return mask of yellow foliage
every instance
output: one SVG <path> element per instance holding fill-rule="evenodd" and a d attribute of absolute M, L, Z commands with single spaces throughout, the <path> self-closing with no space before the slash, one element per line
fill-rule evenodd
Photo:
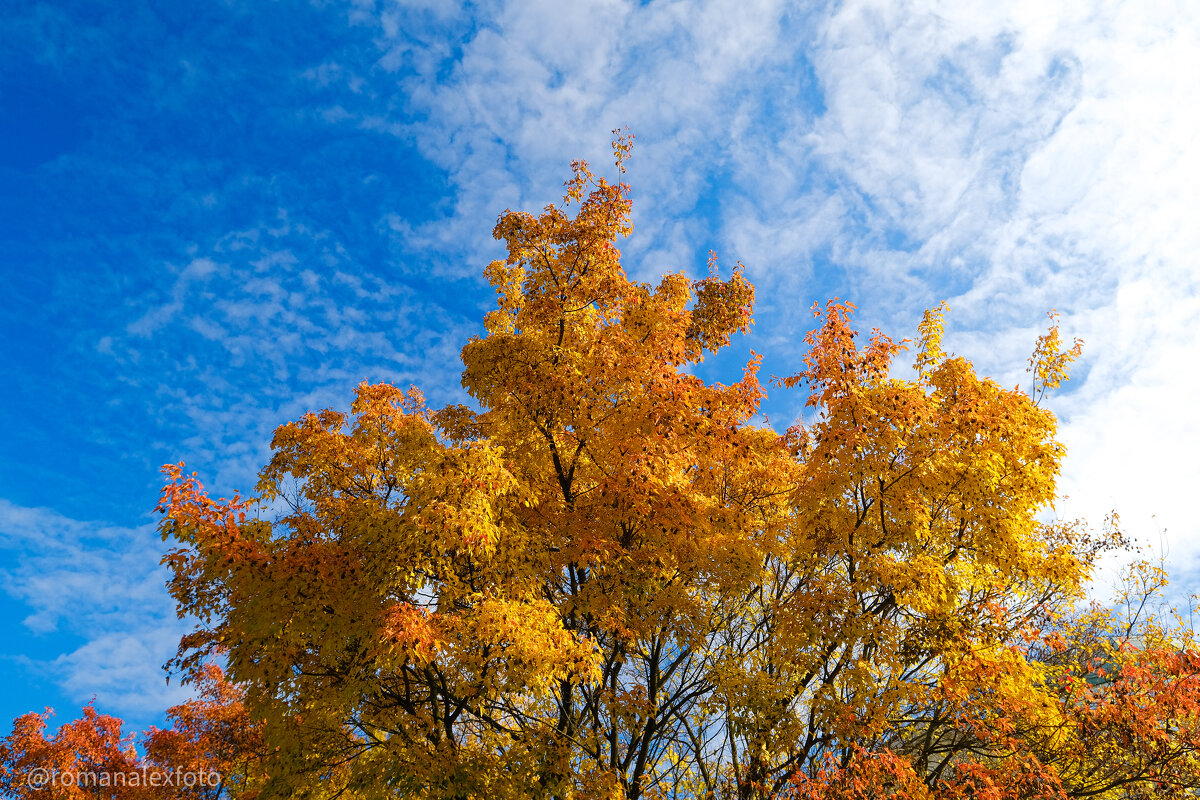
<path fill-rule="evenodd" d="M 751 324 L 754 292 L 740 264 L 723 279 L 713 255 L 705 279 L 669 274 L 653 287 L 625 276 L 616 243 L 631 231 L 627 186 L 607 182 L 576 161 L 562 203 L 536 215 L 506 210 L 494 227 L 508 254 L 484 271 L 499 297 L 481 335 L 462 348 L 462 382 L 476 406 L 429 411 L 418 392 L 364 383 L 348 415 L 326 410 L 279 428 L 255 498 L 284 510 L 274 521 L 247 519 L 245 502 L 217 503 L 172 467 L 162 533 L 174 539 L 172 593 L 200 626 L 180 647 L 183 667 L 220 648 L 277 750 L 269 792 L 423 797 L 760 797 L 857 791 L 867 774 L 914 796 L 966 797 L 970 786 L 1017 792 L 1069 774 L 1054 760 L 1079 742 L 1079 709 L 1066 702 L 1055 659 L 1097 635 L 1063 627 L 1098 553 L 1113 542 L 1091 539 L 1078 525 L 1044 525 L 1037 516 L 1053 502 L 1062 453 L 1053 416 L 1027 395 L 977 376 L 969 362 L 942 350 L 945 305 L 927 312 L 918 328 L 915 380 L 890 378 L 895 358 L 907 348 L 877 331 L 863 344 L 852 327 L 853 305 L 835 300 L 820 309 L 801 372 L 777 381 L 785 389 L 803 385 L 817 416 L 781 435 L 754 422 L 763 395 L 755 353 L 734 385 L 707 384 L 690 368 Z M 1063 353 L 1053 327 L 1034 351 L 1035 395 L 1060 383 L 1079 346 Z M 614 144 L 622 174 L 630 139 Z"/>

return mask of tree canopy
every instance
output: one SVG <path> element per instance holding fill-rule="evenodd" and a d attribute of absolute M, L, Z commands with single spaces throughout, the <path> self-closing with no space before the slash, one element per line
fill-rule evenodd
<path fill-rule="evenodd" d="M 654 286 L 627 277 L 617 243 L 631 232 L 629 191 L 576 161 L 562 202 L 534 214 L 506 210 L 493 231 L 508 253 L 484 272 L 499 298 L 480 335 L 464 346 L 462 382 L 474 405 L 429 408 L 418 390 L 363 383 L 350 409 L 317 411 L 279 428 L 253 497 L 213 500 L 181 465 L 168 466 L 161 507 L 173 598 L 196 624 L 172 665 L 186 676 L 208 675 L 219 659 L 235 692 L 210 709 L 236 707 L 244 764 L 224 793 L 267 797 L 430 798 L 946 798 L 1186 797 L 1200 784 L 1200 659 L 1186 625 L 1148 612 L 1166 579 L 1148 567 L 1133 571 L 1129 595 L 1113 607 L 1087 603 L 1084 589 L 1099 556 L 1124 544 L 1118 528 L 1046 521 L 1064 452 L 1041 396 L 1062 381 L 1080 346 L 1064 347 L 1054 326 L 1034 346 L 1030 392 L 1000 387 L 941 345 L 945 305 L 926 312 L 913 342 L 853 330 L 853 304 L 836 300 L 816 308 L 803 364 L 775 386 L 807 393 L 808 419 L 780 433 L 761 423 L 758 355 L 731 386 L 702 381 L 693 367 L 750 326 L 754 291 L 740 264 L 723 276 L 714 256 L 701 280 L 671 273 Z M 10 783 L 34 762 L 29 742 L 46 741 L 35 718 L 22 718 L 0 755 Z M 212 758 L 184 735 L 172 763 Z M 622 175 L 630 140 L 618 137 L 614 150 Z M 912 346 L 911 372 L 898 360 Z"/>

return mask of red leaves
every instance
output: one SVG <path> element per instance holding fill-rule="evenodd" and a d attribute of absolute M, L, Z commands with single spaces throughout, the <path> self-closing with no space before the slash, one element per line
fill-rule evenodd
<path fill-rule="evenodd" d="M 885 797 L 901 800 L 1066 800 L 1068 795 L 1054 769 L 1039 762 L 1035 757 L 1018 755 L 1003 758 L 990 765 L 968 760 L 957 762 L 939 778 L 927 781 L 915 771 L 909 760 L 888 750 L 872 752 L 856 746 L 841 760 L 830 759 L 813 775 L 796 777 L 785 796 L 797 800 L 874 800 Z"/>
<path fill-rule="evenodd" d="M 784 797 L 800 800 L 876 800 L 882 797 L 892 797 L 901 800 L 930 800 L 934 797 L 906 759 L 889 751 L 870 752 L 854 745 L 842 760 L 829 755 L 812 776 L 801 774 L 794 778 Z"/>
<path fill-rule="evenodd" d="M 0 742 L 0 788 L 6 796 L 23 800 L 82 800 L 99 796 L 116 800 L 183 800 L 187 798 L 217 798 L 220 788 L 245 800 L 254 798 L 253 782 L 260 779 L 257 764 L 263 750 L 259 727 L 249 721 L 240 690 L 227 683 L 219 669 L 209 664 L 197 674 L 201 697 L 167 710 L 173 726 L 167 730 L 150 729 L 142 739 L 146 757 L 140 757 L 132 744 L 132 735 L 121 735 L 122 720 L 97 713 L 91 703 L 83 709 L 83 717 L 63 725 L 48 739 L 44 733 L 50 715 L 27 714 L 15 720 L 12 733 Z"/>
<path fill-rule="evenodd" d="M 426 664 L 432 661 L 438 650 L 442 636 L 430 614 L 427 610 L 415 607 L 408 603 L 396 603 L 386 609 L 380 628 L 382 641 L 399 649 L 403 657 L 411 658 L 418 663 Z"/>
<path fill-rule="evenodd" d="M 886 376 L 893 357 L 906 349 L 907 340 L 896 343 L 878 330 L 874 331 L 866 349 L 860 351 L 854 340 L 859 333 L 850 326 L 850 319 L 856 308 L 854 304 L 834 298 L 827 302 L 822 325 L 817 329 L 806 334 L 805 341 L 810 348 L 804 359 L 806 366 L 804 371 L 790 377 L 776 380 L 780 385 L 790 388 L 804 380 L 810 388 L 810 394 L 806 404 L 811 407 L 828 406 L 858 385 L 868 385 Z M 819 304 L 814 303 L 812 310 L 814 318 L 822 318 Z"/>
<path fill-rule="evenodd" d="M 236 494 L 232 500 L 209 498 L 193 472 L 189 477 L 183 474 L 184 465 L 181 461 L 178 465 L 164 465 L 162 471 L 170 480 L 162 490 L 156 511 L 165 515 L 159 529 L 164 539 L 173 538 L 177 541 L 221 550 L 228 559 L 250 557 L 259 550 L 255 543 L 244 538 L 242 526 L 247 522 L 246 511 L 252 503 Z M 163 562 L 174 568 L 183 567 L 190 571 L 200 568 L 196 561 L 187 557 L 181 550 L 173 550 L 164 557 Z"/>

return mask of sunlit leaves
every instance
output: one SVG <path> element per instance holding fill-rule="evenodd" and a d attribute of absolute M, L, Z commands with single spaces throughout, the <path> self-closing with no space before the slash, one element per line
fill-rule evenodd
<path fill-rule="evenodd" d="M 1035 345 L 1033 397 L 980 376 L 942 343 L 948 307 L 929 310 L 918 327 L 911 374 L 899 360 L 909 345 L 876 331 L 864 340 L 853 327 L 854 304 L 837 300 L 816 307 L 803 363 L 778 386 L 807 392 L 808 417 L 781 435 L 755 421 L 762 397 L 756 353 L 731 385 L 701 381 L 692 367 L 751 325 L 754 291 L 740 264 L 723 278 L 713 255 L 705 278 L 670 273 L 654 285 L 628 279 L 617 244 L 632 231 L 628 185 L 609 182 L 576 161 L 561 202 L 535 214 L 505 210 L 493 230 L 508 252 L 484 270 L 498 297 L 481 334 L 464 346 L 462 382 L 474 405 L 430 410 L 417 391 L 363 383 L 349 412 L 315 412 L 278 429 L 254 501 L 212 501 L 181 467 L 170 467 L 162 504 L 175 600 L 201 624 L 182 644 L 177 665 L 195 670 L 211 652 L 224 652 L 268 743 L 266 794 L 450 797 L 962 798 L 1119 797 L 1197 784 L 1193 651 L 1142 623 L 1137 656 L 1105 613 L 1077 611 L 1092 564 L 1122 537 L 1092 535 L 1082 523 L 1045 524 L 1063 457 L 1053 415 L 1036 401 L 1063 380 L 1080 344 L 1065 351 L 1053 326 Z M 631 139 L 620 136 L 613 146 L 621 176 Z M 1120 757 L 1122 741 L 1150 755 Z"/>
<path fill-rule="evenodd" d="M 170 729 L 151 728 L 141 739 L 144 756 L 135 750 L 132 734 L 122 734 L 122 720 L 97 712 L 91 703 L 83 709 L 83 716 L 46 737 L 45 731 L 51 714 L 26 714 L 15 720 L 12 733 L 0 741 L 0 788 L 5 796 L 22 800 L 84 800 L 88 798 L 109 798 L 113 800 L 223 800 L 234 797 L 250 800 L 256 797 L 264 778 L 262 766 L 265 754 L 260 725 L 250 719 L 241 689 L 227 682 L 221 670 L 209 663 L 198 669 L 194 677 L 200 697 L 167 710 Z"/>

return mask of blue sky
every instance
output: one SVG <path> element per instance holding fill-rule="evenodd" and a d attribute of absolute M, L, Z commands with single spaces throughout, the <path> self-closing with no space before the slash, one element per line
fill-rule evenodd
<path fill-rule="evenodd" d="M 275 426 L 314 408 L 345 405 L 363 378 L 418 384 L 435 405 L 460 399 L 457 354 L 493 302 L 480 270 L 501 251 L 489 231 L 505 207 L 535 210 L 558 197 L 571 159 L 582 156 L 605 168 L 611 128 L 628 125 L 638 138 L 630 169 L 636 230 L 623 249 L 628 271 L 646 281 L 676 269 L 702 275 L 707 250 L 744 263 L 760 294 L 754 331 L 704 368 L 710 379 L 736 379 L 750 348 L 766 353 L 766 375 L 797 371 L 811 303 L 837 295 L 859 304 L 861 325 L 910 336 L 922 309 L 949 300 L 948 344 L 1007 385 L 1025 381 L 1024 362 L 1050 308 L 1061 311 L 1064 332 L 1088 342 L 1074 381 L 1051 401 L 1069 450 L 1058 513 L 1099 522 L 1116 508 L 1130 532 L 1160 549 L 1182 589 L 1193 591 L 1200 534 L 1190 502 L 1198 482 L 1200 364 L 1200 148 L 1200 16 L 1194 3 L 846 2 L 831 4 L 586 0 L 576 3 L 314 2 L 27 2 L 0 6 L 0 262 L 8 301 L 0 307 L 2 406 L 7 422 L 0 453 L 0 719 L 52 705 L 65 722 L 89 699 L 141 729 L 185 695 L 161 673 L 182 631 L 163 587 L 154 513 L 162 463 L 185 460 L 217 495 L 251 487 Z M 764 409 L 779 428 L 800 412 L 801 397 L 774 393 Z"/>

